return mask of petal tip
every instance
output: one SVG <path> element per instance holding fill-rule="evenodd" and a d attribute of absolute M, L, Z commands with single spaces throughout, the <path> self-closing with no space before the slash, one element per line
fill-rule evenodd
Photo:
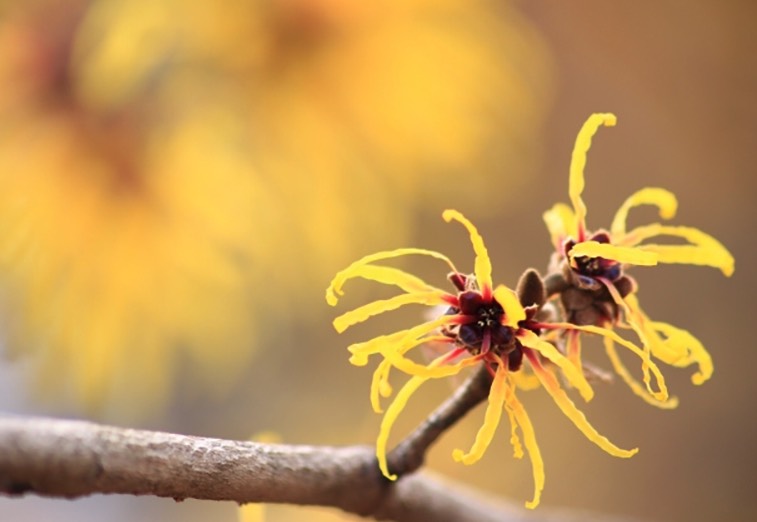
<path fill-rule="evenodd" d="M 342 333 L 350 326 L 343 321 L 338 318 L 333 320 L 332 324 L 334 328 L 337 332 L 341 334 Z"/>
<path fill-rule="evenodd" d="M 349 359 L 349 361 L 352 365 L 360 367 L 367 365 L 368 361 L 368 357 L 364 354 L 353 354 Z"/>
<path fill-rule="evenodd" d="M 602 119 L 602 121 L 604 125 L 609 127 L 614 126 L 617 124 L 617 116 L 613 113 L 600 113 L 599 115 Z"/>
<path fill-rule="evenodd" d="M 459 215 L 459 212 L 453 209 L 445 209 L 442 214 L 442 217 L 444 221 L 448 223 L 454 219 L 455 219 L 455 217 Z"/>
<path fill-rule="evenodd" d="M 455 449 L 452 454 L 452 457 L 455 462 L 461 463 L 465 465 L 472 465 L 480 459 L 475 456 L 471 454 L 466 454 L 463 450 Z"/>
<path fill-rule="evenodd" d="M 338 302 L 339 298 L 333 287 L 328 287 L 330 288 L 327 288 L 325 297 L 327 302 L 330 306 L 335 306 Z"/>

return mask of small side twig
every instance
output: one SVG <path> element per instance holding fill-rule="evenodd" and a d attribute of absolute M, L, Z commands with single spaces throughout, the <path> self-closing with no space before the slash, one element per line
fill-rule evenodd
<path fill-rule="evenodd" d="M 427 452 L 430 447 L 439 437 L 443 433 L 479 404 L 487 399 L 492 380 L 491 375 L 482 364 L 458 389 L 407 437 L 392 450 L 387 456 L 388 467 L 391 472 L 401 476 L 414 472 L 422 466 Z"/>

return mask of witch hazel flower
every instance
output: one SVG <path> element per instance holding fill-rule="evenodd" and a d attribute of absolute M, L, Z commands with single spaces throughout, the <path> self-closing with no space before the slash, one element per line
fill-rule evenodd
<path fill-rule="evenodd" d="M 530 455 L 535 486 L 534 498 L 525 505 L 530 508 L 538 506 L 545 479 L 544 465 L 531 420 L 517 396 L 517 391 L 533 387 L 534 381 L 548 392 L 560 409 L 586 437 L 608 453 L 618 457 L 631 457 L 638 449 L 622 450 L 596 431 L 559 383 L 561 377 L 588 402 L 594 393 L 581 368 L 577 366 L 554 345 L 543 337 L 544 332 L 567 329 L 604 336 L 642 356 L 642 349 L 608 329 L 593 325 L 554 324 L 540 320 L 538 312 L 544 300 L 540 279 L 536 278 L 539 290 L 525 293 L 536 295 L 535 302 L 522 303 L 515 291 L 504 285 L 494 285 L 490 258 L 482 238 L 472 223 L 456 210 L 446 210 L 442 216 L 447 222 L 458 221 L 468 230 L 475 254 L 474 270 L 471 275 L 459 271 L 448 257 L 438 252 L 419 248 L 403 248 L 365 256 L 337 274 L 325 293 L 329 304 L 336 305 L 347 280 L 360 278 L 398 287 L 403 292 L 393 297 L 372 302 L 342 314 L 334 320 L 334 327 L 341 332 L 376 315 L 411 304 L 447 308 L 441 316 L 414 326 L 349 346 L 351 364 L 364 367 L 373 355 L 380 358 L 371 383 L 371 402 L 375 411 L 384 414 L 376 444 L 377 459 L 382 473 L 392 481 L 398 478 L 387 466 L 387 443 L 393 425 L 410 398 L 426 381 L 454 376 L 471 367 L 484 366 L 492 377 L 487 406 L 482 425 L 469 451 L 455 450 L 452 458 L 465 464 L 473 464 L 481 458 L 492 441 L 503 413 L 507 413 L 511 426 L 511 439 L 516 457 L 523 457 L 523 444 Z M 402 270 L 378 263 L 387 260 L 412 255 L 428 256 L 443 261 L 451 270 L 448 277 L 455 291 L 441 290 Z M 429 343 L 445 346 L 447 351 L 427 364 L 417 362 L 406 355 L 413 349 Z M 388 378 L 392 367 L 410 376 L 384 412 L 380 400 L 393 394 Z M 659 376 L 658 368 L 650 361 L 651 371 Z M 524 438 L 521 446 L 518 428 Z"/>
<path fill-rule="evenodd" d="M 627 230 L 627 218 L 630 210 L 641 205 L 656 206 L 663 221 L 671 219 L 676 215 L 677 200 L 674 194 L 662 188 L 646 187 L 634 193 L 620 206 L 608 229 L 589 230 L 586 223 L 587 208 L 582 198 L 585 183 L 584 170 L 592 139 L 601 126 L 615 126 L 617 119 L 613 113 L 592 114 L 579 131 L 572 155 L 569 177 L 569 195 L 571 206 L 561 203 L 555 205 L 543 215 L 555 249 L 550 267 L 551 279 L 551 297 L 558 296 L 567 322 L 574 325 L 588 325 L 629 328 L 636 332 L 645 347 L 642 357 L 643 385 L 637 381 L 623 364 L 615 349 L 615 343 L 611 337 L 604 337 L 606 351 L 616 371 L 635 393 L 651 404 L 665 408 L 675 407 L 678 399 L 669 396 L 663 380 L 657 380 L 658 390 L 652 390 L 650 373 L 652 357 L 674 366 L 685 367 L 695 364 L 700 368 L 692 377 L 694 384 L 701 384 L 711 377 L 713 370 L 711 357 L 700 341 L 687 331 L 663 322 L 652 321 L 639 306 L 637 282 L 626 272 L 632 265 L 653 266 L 659 264 L 686 264 L 716 267 L 729 277 L 734 272 L 734 258 L 718 240 L 696 228 L 653 223 Z M 567 355 L 577 366 L 581 364 L 581 343 L 578 329 L 568 327 L 565 334 Z M 661 244 L 648 241 L 660 237 L 682 238 L 686 244 Z"/>

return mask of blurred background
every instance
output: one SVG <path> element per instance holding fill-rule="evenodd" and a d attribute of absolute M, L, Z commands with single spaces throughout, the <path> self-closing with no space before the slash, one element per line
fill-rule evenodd
<path fill-rule="evenodd" d="M 757 10 L 750 2 L 570 3 L 463 0 L 230 0 L 192 5 L 174 0 L 0 1 L 0 329 L 0 411 L 88 419 L 120 425 L 242 440 L 271 429 L 288 443 L 373 444 L 380 419 L 369 406 L 370 370 L 349 366 L 346 345 L 415 322 L 417 310 L 389 314 L 338 337 L 329 324 L 336 314 L 383 292 L 376 285 L 353 283 L 338 311 L 327 306 L 322 295 L 332 275 L 357 257 L 376 250 L 415 245 L 449 253 L 461 269 L 472 270 L 470 246 L 463 229 L 442 223 L 441 210 L 455 207 L 477 223 L 492 254 L 496 279 L 512 286 L 526 267 L 546 268 L 551 245 L 540 215 L 556 201 L 567 201 L 568 161 L 576 133 L 590 112 L 613 111 L 619 126 L 601 131 L 589 156 L 586 197 L 589 227 L 608 226 L 616 207 L 632 192 L 648 184 L 668 188 L 679 196 L 678 224 L 699 227 L 721 240 L 736 257 L 736 274 L 728 280 L 714 269 L 672 266 L 634 270 L 646 311 L 654 318 L 690 330 L 709 348 L 716 366 L 712 380 L 699 388 L 690 384 L 691 369 L 667 369 L 669 385 L 682 402 L 676 411 L 649 408 L 619 382 L 602 387 L 584 411 L 596 427 L 620 446 L 642 448 L 632 460 L 613 459 L 583 438 L 542 390 L 521 394 L 536 428 L 548 475 L 542 506 L 586 509 L 659 521 L 757 519 L 753 486 L 757 481 L 755 352 L 748 350 L 750 292 L 755 290 L 753 241 L 757 112 L 753 25 Z M 236 505 L 98 496 L 84 500 L 0 499 L 0 521 L 69 521 L 236 520 Z M 446 435 L 430 455 L 431 468 L 521 504 L 533 493 L 530 464 L 513 460 L 505 426 L 481 463 L 467 468 L 451 462 L 451 449 L 470 445 L 484 412 L 478 409 Z M 412 429 L 456 384 L 442 381 L 423 388 L 399 420 L 395 436 Z M 270 507 L 271 520 L 354 520 L 324 509 Z M 403 266 L 442 286 L 446 268 L 415 259 Z M 656 218 L 643 208 L 631 216 L 639 225 Z M 609 368 L 597 345 L 595 363 Z"/>

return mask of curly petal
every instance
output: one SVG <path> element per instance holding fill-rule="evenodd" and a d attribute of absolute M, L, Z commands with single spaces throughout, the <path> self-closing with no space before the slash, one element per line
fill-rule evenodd
<path fill-rule="evenodd" d="M 467 357 L 452 365 L 425 365 L 417 363 L 406 357 L 397 351 L 391 350 L 387 350 L 381 354 L 389 361 L 392 366 L 409 375 L 435 379 L 449 377 L 458 374 L 463 369 L 479 362 L 484 355 L 479 355 Z M 429 338 L 419 340 L 413 344 L 418 345 L 438 339 Z M 448 354 L 443 357 L 449 359 Z"/>
<path fill-rule="evenodd" d="M 630 294 L 625 299 L 639 325 L 643 330 L 653 355 L 664 362 L 677 367 L 686 367 L 696 363 L 700 370 L 692 375 L 692 382 L 696 385 L 701 385 L 711 377 L 714 368 L 710 354 L 699 340 L 689 332 L 664 322 L 651 321 L 641 309 L 636 295 Z M 664 340 L 660 334 L 665 335 Z"/>
<path fill-rule="evenodd" d="M 364 321 L 373 316 L 402 307 L 409 304 L 420 304 L 430 306 L 448 304 L 449 295 L 443 292 L 434 291 L 428 292 L 409 294 L 403 294 L 386 299 L 378 300 L 359 307 L 343 314 L 333 320 L 333 325 L 337 332 L 342 333 L 349 327 Z"/>
<path fill-rule="evenodd" d="M 394 423 L 412 395 L 424 382 L 428 380 L 428 377 L 414 376 L 401 388 L 392 402 L 387 409 L 382 419 L 376 444 L 376 454 L 381 472 L 384 476 L 393 481 L 398 478 L 396 474 L 391 474 L 388 469 L 387 456 L 387 445 L 389 436 Z"/>
<path fill-rule="evenodd" d="M 589 440 L 593 442 L 602 449 L 613 456 L 625 458 L 631 457 L 638 452 L 638 447 L 631 450 L 625 450 L 618 447 L 611 442 L 605 437 L 599 434 L 595 428 L 590 424 L 583 413 L 577 409 L 575 405 L 560 386 L 558 382 L 552 374 L 543 367 L 535 354 L 529 350 L 526 350 L 526 355 L 536 375 L 541 380 L 542 384 L 562 411 Z"/>
<path fill-rule="evenodd" d="M 501 418 L 508 383 L 506 366 L 500 362 L 497 368 L 490 390 L 488 397 L 488 403 L 483 423 L 477 434 L 474 442 L 468 454 L 459 449 L 455 449 L 452 454 L 454 460 L 463 464 L 470 465 L 478 461 L 483 455 L 490 444 Z"/>
<path fill-rule="evenodd" d="M 598 257 L 616 261 L 620 263 L 644 266 L 653 266 L 657 264 L 658 258 L 657 254 L 639 248 L 618 246 L 606 243 L 601 243 L 594 241 L 584 241 L 577 244 L 571 249 L 569 254 L 572 262 L 575 258 L 584 256 L 593 258 Z"/>
<path fill-rule="evenodd" d="M 650 392 L 657 400 L 662 401 L 667 400 L 669 396 L 667 386 L 663 375 L 656 363 L 650 359 L 648 353 L 643 349 L 623 338 L 611 330 L 597 326 L 587 325 L 580 326 L 565 322 L 557 323 L 539 323 L 540 327 L 552 329 L 556 329 L 575 330 L 611 338 L 614 342 L 628 349 L 636 355 L 642 360 L 643 368 L 648 368 L 649 372 L 645 371 L 645 383 Z M 655 392 L 651 387 L 651 375 L 654 375 L 659 391 Z"/>
<path fill-rule="evenodd" d="M 628 197 L 618 210 L 612 222 L 611 229 L 611 233 L 616 241 L 622 242 L 622 236 L 626 235 L 627 217 L 630 209 L 642 205 L 653 205 L 658 207 L 660 217 L 667 220 L 673 218 L 677 211 L 678 202 L 675 195 L 671 192 L 665 189 L 654 187 L 648 187 L 640 190 Z"/>
<path fill-rule="evenodd" d="M 589 117 L 580 130 L 577 136 L 572 154 L 569 177 L 569 195 L 575 211 L 576 220 L 578 224 L 578 240 L 583 240 L 583 235 L 585 228 L 586 206 L 581 197 L 585 184 L 584 172 L 587 159 L 587 154 L 591 146 L 592 139 L 601 125 L 614 126 L 617 121 L 616 115 L 609 113 L 595 113 Z"/>
<path fill-rule="evenodd" d="M 405 339 L 411 341 L 432 331 L 450 322 L 450 316 L 443 316 L 443 317 L 418 325 L 414 327 L 389 334 L 378 336 L 367 341 L 353 344 L 348 347 L 349 352 L 353 355 L 350 359 L 351 364 L 358 366 L 365 366 L 368 361 L 368 357 L 386 350 L 389 347 L 395 347 L 395 349 L 401 349 L 402 343 Z"/>
<path fill-rule="evenodd" d="M 581 357 L 581 339 L 579 333 L 574 330 L 567 331 L 567 342 L 566 351 L 568 360 L 578 369 L 584 368 Z"/>
<path fill-rule="evenodd" d="M 458 211 L 450 209 L 443 211 L 443 219 L 447 222 L 453 220 L 457 221 L 465 226 L 469 233 L 471 242 L 476 256 L 474 266 L 474 272 L 477 280 L 485 299 L 490 298 L 493 287 L 492 274 L 492 267 L 489 255 L 486 247 L 481 236 L 474 225 Z"/>
<path fill-rule="evenodd" d="M 495 300 L 502 306 L 505 314 L 505 325 L 510 327 L 517 328 L 519 322 L 525 320 L 526 316 L 525 310 L 521 304 L 516 293 L 512 290 L 503 285 L 499 285 L 494 291 L 493 295 Z"/>
<path fill-rule="evenodd" d="M 525 409 L 515 395 L 515 388 L 512 383 L 508 389 L 508 393 L 506 397 L 505 407 L 508 412 L 513 426 L 512 435 L 512 441 L 515 449 L 516 457 L 523 454 L 522 447 L 519 452 L 520 443 L 515 433 L 516 425 L 520 426 L 523 436 L 525 446 L 529 454 L 532 466 L 532 471 L 534 479 L 534 495 L 533 499 L 525 504 L 527 508 L 532 509 L 536 508 L 540 501 L 541 492 L 543 491 L 545 482 L 544 464 L 536 439 L 533 427 Z"/>
<path fill-rule="evenodd" d="M 576 238 L 578 233 L 578 226 L 575 213 L 572 208 L 563 203 L 557 203 L 550 209 L 544 212 L 543 219 L 549 232 L 555 250 L 560 251 L 564 240 L 568 237 Z"/>
<path fill-rule="evenodd" d="M 432 377 L 416 375 L 410 378 L 399 391 L 394 399 L 387 409 L 382 419 L 376 444 L 376 453 L 380 470 L 384 476 L 393 481 L 397 479 L 397 475 L 389 473 L 387 459 L 387 445 L 391 430 L 398 416 L 406 405 L 409 399 L 423 383 Z M 445 363 L 449 360 L 449 355 L 445 354 L 433 360 L 427 368 L 432 369 Z"/>
<path fill-rule="evenodd" d="M 388 398 L 392 392 L 392 387 L 388 380 L 391 364 L 388 360 L 384 359 L 379 364 L 373 374 L 370 392 L 370 400 L 372 408 L 375 413 L 383 413 L 383 409 L 380 402 L 381 397 Z"/>
<path fill-rule="evenodd" d="M 646 387 L 636 380 L 632 376 L 621 360 L 614 346 L 613 340 L 606 336 L 603 340 L 608 357 L 610 360 L 614 370 L 629 387 L 633 393 L 649 404 L 662 409 L 675 409 L 678 405 L 678 399 L 674 396 L 670 396 L 667 400 L 659 401 L 648 391 Z"/>
<path fill-rule="evenodd" d="M 700 385 L 710 379 L 714 369 L 711 357 L 701 342 L 689 332 L 666 323 L 658 322 L 651 322 L 651 328 L 667 337 L 662 342 L 668 353 L 672 353 L 669 364 L 678 367 L 686 367 L 692 364 L 698 364 L 699 370 L 691 376 L 693 384 Z"/>
<path fill-rule="evenodd" d="M 594 394 L 593 390 L 584 375 L 581 367 L 577 367 L 567 358 L 552 344 L 541 339 L 534 333 L 528 330 L 518 333 L 518 338 L 524 346 L 539 353 L 561 369 L 570 384 L 577 389 L 585 401 L 589 401 L 593 398 Z"/>
<path fill-rule="evenodd" d="M 682 238 L 688 241 L 689 245 L 644 244 L 639 247 L 648 252 L 656 254 L 660 263 L 685 264 L 714 267 L 719 269 L 727 276 L 731 276 L 735 269 L 735 262 L 731 253 L 715 238 L 696 228 L 680 226 L 665 226 L 658 223 L 639 227 L 629 232 L 624 240 L 626 244 L 638 244 L 647 239 L 659 236 L 670 236 Z"/>
<path fill-rule="evenodd" d="M 452 271 L 457 272 L 456 268 L 450 259 L 441 253 L 430 250 L 418 248 L 402 248 L 389 251 L 384 251 L 368 255 L 352 263 L 348 267 L 337 273 L 326 290 L 326 301 L 332 306 L 336 305 L 340 296 L 344 293 L 342 289 L 344 284 L 349 280 L 358 277 L 365 277 L 365 271 L 362 267 L 376 261 L 410 255 L 422 255 L 432 257 L 444 261 L 450 267 Z M 398 284 L 394 282 L 390 284 Z"/>

